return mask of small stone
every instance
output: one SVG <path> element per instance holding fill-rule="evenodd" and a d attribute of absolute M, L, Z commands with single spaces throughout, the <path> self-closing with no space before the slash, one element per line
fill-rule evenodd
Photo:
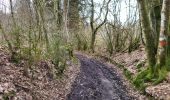
<path fill-rule="evenodd" d="M 80 84 L 82 86 L 85 84 Z"/>
<path fill-rule="evenodd" d="M 6 63 L 7 66 L 11 65 L 9 64 L 11 63 Z"/>

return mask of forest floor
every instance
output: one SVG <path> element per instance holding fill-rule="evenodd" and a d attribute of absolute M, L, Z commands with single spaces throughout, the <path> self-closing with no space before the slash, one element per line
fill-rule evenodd
<path fill-rule="evenodd" d="M 73 85 L 73 87 L 70 94 L 68 96 L 67 100 L 140 100 L 138 99 L 143 100 L 144 98 L 144 97 L 137 93 L 135 93 L 133 89 L 128 86 L 127 85 L 127 81 L 124 80 L 122 75 L 120 72 L 115 66 L 101 62 L 97 60 L 81 54 L 79 53 L 76 54 L 81 63 L 80 72 Z"/>
<path fill-rule="evenodd" d="M 10 54 L 4 47 L 0 47 L 0 100 L 64 100 L 66 99 L 66 95 L 70 92 L 72 83 L 74 82 L 76 76 L 79 72 L 79 64 L 71 63 L 69 64 L 67 69 L 64 73 L 61 78 L 57 78 L 52 77 L 52 73 L 53 65 L 49 62 L 51 61 L 40 61 L 35 64 L 33 69 L 35 69 L 30 72 L 31 73 L 30 77 L 26 77 L 23 73 L 24 67 L 22 66 L 27 66 L 24 60 L 19 64 L 12 63 L 10 60 Z"/>
<path fill-rule="evenodd" d="M 133 51 L 130 53 L 127 52 L 123 53 L 118 53 L 111 55 L 104 53 L 100 53 L 93 56 L 95 56 L 101 60 L 106 61 L 108 61 L 113 64 L 119 67 L 120 64 L 121 66 L 120 70 L 121 69 L 129 71 L 125 79 L 127 79 L 127 77 L 131 76 L 131 79 L 128 81 L 132 81 L 139 72 L 140 74 L 140 71 L 145 70 L 147 65 L 146 62 L 146 53 L 144 47 L 145 46 L 140 46 L 137 50 Z M 153 97 L 154 99 L 169 100 L 170 100 L 170 72 L 169 72 L 165 80 L 161 83 L 157 85 L 152 85 L 152 84 L 145 89 L 145 92 L 149 95 Z M 125 72 L 121 73 L 125 75 Z"/>
<path fill-rule="evenodd" d="M 109 63 L 108 57 L 103 56 L 100 54 L 101 57 L 94 55 L 90 56 L 87 54 L 80 52 L 75 53 L 76 57 L 80 60 L 81 65 L 72 63 L 69 64 L 66 70 L 61 78 L 57 78 L 52 77 L 51 73 L 54 66 L 48 61 L 41 61 L 37 62 L 34 66 L 34 70 L 32 70 L 30 77 L 26 77 L 23 73 L 24 67 L 22 66 L 27 66 L 23 59 L 21 64 L 16 64 L 11 62 L 9 53 L 4 47 L 0 47 L 0 100 L 6 99 L 7 100 L 62 100 L 119 100 L 146 100 L 147 98 L 136 91 L 129 81 L 125 78 L 123 70 L 120 68 L 118 68 L 118 65 Z M 117 53 L 109 58 L 117 63 L 122 64 L 126 69 L 132 73 L 132 76 L 135 76 L 139 72 L 137 67 L 135 66 L 139 63 L 145 64 L 146 56 L 143 47 L 139 48 L 141 49 L 136 50 L 131 53 Z M 156 86 L 151 86 L 146 89 L 146 92 L 155 97 L 169 98 L 170 92 L 170 81 L 169 83 L 165 82 L 160 84 Z M 168 79 L 170 80 L 170 75 Z"/>

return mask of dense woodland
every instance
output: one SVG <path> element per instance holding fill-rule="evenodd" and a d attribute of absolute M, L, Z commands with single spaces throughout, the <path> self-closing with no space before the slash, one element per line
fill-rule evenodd
<path fill-rule="evenodd" d="M 144 48 L 144 57 L 146 53 L 146 58 L 144 61 L 139 59 L 138 64 L 134 66 L 141 69 L 134 75 L 129 71 L 124 71 L 125 76 L 128 78 L 130 83 L 136 87 L 136 89 L 145 93 L 145 88 L 151 85 L 157 85 L 165 80 L 170 70 L 170 21 L 169 16 L 170 0 L 0 0 L 0 44 L 10 56 L 10 62 L 20 66 L 24 60 L 23 72 L 23 76 L 30 77 L 36 69 L 35 67 L 38 62 L 42 61 L 46 61 L 52 64 L 55 68 L 50 69 L 53 78 L 57 80 L 62 77 L 63 73 L 69 68 L 68 63 L 72 62 L 74 63 L 78 61 L 75 55 L 76 52 L 80 52 L 84 54 L 103 57 L 117 66 L 121 66 L 123 64 L 113 61 L 112 57 L 118 54 L 124 55 L 126 53 L 130 54 L 137 50 Z M 122 9 L 127 13 L 122 13 Z M 120 68 L 125 69 L 121 67 Z"/>

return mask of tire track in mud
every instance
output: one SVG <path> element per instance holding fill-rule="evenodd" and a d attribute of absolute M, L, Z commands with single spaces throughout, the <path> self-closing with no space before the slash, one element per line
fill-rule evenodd
<path fill-rule="evenodd" d="M 72 85 L 72 89 L 70 93 L 67 97 L 67 100 L 134 100 L 135 98 L 131 96 L 128 95 L 128 91 L 123 83 L 123 82 L 121 78 L 113 68 L 109 68 L 108 65 L 104 64 L 101 62 L 94 59 L 87 58 L 80 54 L 76 54 L 76 55 L 80 62 L 81 63 L 80 72 L 78 76 L 75 80 L 74 84 Z"/>

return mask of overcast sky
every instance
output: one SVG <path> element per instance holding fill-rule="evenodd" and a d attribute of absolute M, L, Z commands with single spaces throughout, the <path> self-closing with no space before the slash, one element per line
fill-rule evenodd
<path fill-rule="evenodd" d="M 0 10 L 7 10 L 5 11 L 9 12 L 9 5 L 8 7 L 9 3 L 9 0 L 0 0 Z"/>
<path fill-rule="evenodd" d="M 111 0 L 114 2 L 114 1 L 118 2 L 116 1 L 120 2 L 120 7 L 121 5 L 120 12 L 120 17 L 119 15 L 120 20 L 122 23 L 126 22 L 126 20 L 130 17 L 132 20 L 134 18 L 137 13 L 136 14 L 137 0 Z M 108 14 L 108 17 L 106 17 L 110 20 L 113 20 L 114 18 L 112 14 Z M 113 11 L 114 10 L 113 6 L 115 5 L 110 3 L 109 6 L 110 10 Z M 94 2 L 101 3 L 102 5 L 103 1 L 104 0 L 94 0 Z M 99 13 L 100 9 L 98 8 L 96 9 L 94 10 L 97 10 Z M 130 13 L 129 10 L 129 5 L 130 7 Z M 108 0 L 105 1 L 107 2 Z M 130 1 L 130 3 L 128 2 Z"/>

